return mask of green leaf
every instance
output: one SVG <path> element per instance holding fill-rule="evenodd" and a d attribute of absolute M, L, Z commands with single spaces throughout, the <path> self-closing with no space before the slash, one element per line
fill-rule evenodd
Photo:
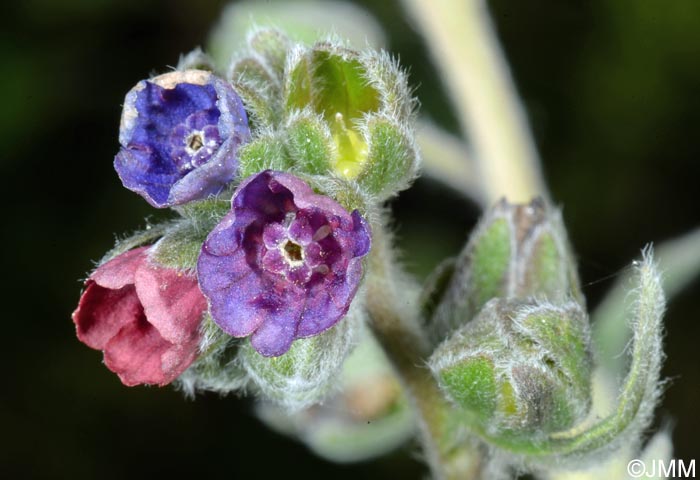
<path fill-rule="evenodd" d="M 232 3 L 227 6 L 217 27 L 212 31 L 208 44 L 207 51 L 211 52 L 220 68 L 224 70 L 232 55 L 248 44 L 247 32 L 254 28 L 274 26 L 286 32 L 292 39 L 310 45 L 329 34 L 336 34 L 348 40 L 356 47 L 361 48 L 369 45 L 375 48 L 382 48 L 385 43 L 384 33 L 377 21 L 368 11 L 350 3 L 315 0 L 287 1 L 264 1 L 250 0 Z"/>

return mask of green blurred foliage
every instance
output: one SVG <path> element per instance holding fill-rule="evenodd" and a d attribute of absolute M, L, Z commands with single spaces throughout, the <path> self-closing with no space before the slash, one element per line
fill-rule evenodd
<path fill-rule="evenodd" d="M 76 341 L 69 315 L 78 300 L 81 278 L 112 245 L 114 237 L 169 215 L 149 208 L 142 199 L 122 188 L 112 168 L 122 96 L 140 79 L 176 64 L 179 54 L 204 43 L 225 1 L 31 0 L 4 3 L 0 39 L 0 71 L 2 155 L 0 161 L 5 220 L 2 264 L 7 274 L 4 281 L 6 382 L 0 406 L 4 445 L 0 445 L 0 478 L 143 478 L 168 475 L 229 478 L 270 477 L 289 471 L 310 478 L 421 478 L 426 472 L 415 460 L 415 445 L 376 463 L 338 467 L 315 458 L 301 446 L 268 431 L 252 416 L 249 401 L 208 395 L 191 402 L 169 388 L 126 388 L 100 364 L 101 355 Z M 660 3 L 635 0 L 575 2 L 493 0 L 489 5 L 534 129 L 553 198 L 564 206 L 564 218 L 581 265 L 583 290 L 592 307 L 612 282 L 604 279 L 627 264 L 647 241 L 659 242 L 689 230 L 699 222 L 697 183 L 700 178 L 700 144 L 695 140 L 700 119 L 700 2 L 687 0 Z M 457 254 L 478 216 L 477 207 L 432 181 L 422 180 L 392 203 L 403 260 L 411 272 L 423 278 L 443 257 Z M 678 419 L 674 436 L 677 457 L 690 459 L 698 455 L 700 382 L 695 341 L 700 337 L 698 281 L 669 307 L 666 374 L 676 379 L 666 394 L 659 416 Z M 395 0 L 383 2 L 362 1 L 386 29 L 389 49 L 408 67 L 425 115 L 456 133 L 456 122 L 425 49 Z"/>

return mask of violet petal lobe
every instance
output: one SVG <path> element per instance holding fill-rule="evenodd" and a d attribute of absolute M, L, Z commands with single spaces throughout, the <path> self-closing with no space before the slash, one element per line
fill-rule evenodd
<path fill-rule="evenodd" d="M 139 83 L 126 95 L 120 128 L 120 150 L 115 158 L 114 165 L 124 186 L 142 196 L 153 206 L 159 208 L 182 204 L 217 194 L 234 178 L 238 167 L 237 152 L 239 145 L 249 140 L 250 136 L 247 117 L 241 100 L 229 84 L 208 72 L 196 70 L 174 71 Z"/>
<path fill-rule="evenodd" d="M 201 290 L 208 299 L 212 318 L 225 332 L 238 337 L 250 336 L 253 347 L 264 356 L 279 356 L 288 350 L 295 339 L 317 335 L 336 324 L 345 315 L 358 288 L 362 274 L 361 257 L 368 253 L 371 241 L 368 225 L 357 211 L 350 213 L 330 197 L 316 194 L 308 184 L 292 174 L 267 170 L 246 179 L 233 194 L 231 210 L 208 236 L 202 248 L 197 269 Z"/>

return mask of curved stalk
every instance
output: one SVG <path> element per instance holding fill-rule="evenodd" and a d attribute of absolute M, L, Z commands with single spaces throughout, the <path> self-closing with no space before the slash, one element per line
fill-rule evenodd
<path fill-rule="evenodd" d="M 426 335 L 422 333 L 417 303 L 418 290 L 399 269 L 392 253 L 390 237 L 382 224 L 374 224 L 373 229 L 373 246 L 369 259 L 367 309 L 371 317 L 373 330 L 393 364 L 415 411 L 422 437 L 423 452 L 430 467 L 434 478 L 467 480 L 478 478 L 481 470 L 480 453 L 475 443 L 465 438 L 453 418 L 454 412 L 443 397 L 425 364 L 425 359 L 430 355 L 430 345 Z"/>

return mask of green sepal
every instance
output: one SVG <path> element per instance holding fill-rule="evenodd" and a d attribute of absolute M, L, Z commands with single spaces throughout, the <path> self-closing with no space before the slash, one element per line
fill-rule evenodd
<path fill-rule="evenodd" d="M 471 320 L 490 299 L 497 298 L 525 299 L 533 296 L 556 303 L 565 302 L 572 298 L 583 306 L 585 302 L 580 291 L 578 276 L 559 211 L 548 206 L 539 198 L 527 204 L 511 204 L 504 200 L 495 205 L 478 224 L 456 262 L 455 270 L 442 301 L 430 320 L 432 338 L 436 344 L 461 325 Z"/>
<path fill-rule="evenodd" d="M 448 258 L 441 262 L 428 276 L 424 282 L 419 301 L 420 309 L 421 307 L 422 318 L 428 319 L 432 318 L 435 310 L 445 294 L 450 281 L 454 275 L 456 258 Z"/>
<path fill-rule="evenodd" d="M 280 96 L 281 88 L 280 79 L 265 65 L 256 57 L 243 57 L 232 63 L 229 74 L 233 87 L 241 98 L 252 123 L 254 131 L 261 128 L 269 128 L 279 124 L 281 117 L 281 109 Z"/>
<path fill-rule="evenodd" d="M 154 245 L 150 251 L 150 259 L 156 263 L 165 267 L 186 271 L 194 271 L 201 248 L 208 232 L 199 228 L 197 225 L 189 221 L 185 220 L 172 228 L 157 242 Z"/>
<path fill-rule="evenodd" d="M 493 439 L 501 441 L 540 442 L 550 432 L 568 428 L 587 414 L 591 401 L 591 373 L 592 369 L 589 328 L 586 315 L 576 302 L 556 305 L 532 299 L 526 301 L 494 299 L 487 303 L 477 317 L 459 329 L 434 351 L 428 363 L 446 397 L 462 409 L 471 427 Z"/>
<path fill-rule="evenodd" d="M 458 327 L 470 321 L 489 299 L 507 295 L 506 283 L 511 263 L 511 252 L 512 248 L 511 229 L 508 220 L 491 212 L 477 226 L 468 243 L 455 262 L 452 274 L 446 287 L 440 303 L 435 306 L 433 317 L 427 317 L 430 323 L 430 332 L 434 343 L 437 344 Z"/>
<path fill-rule="evenodd" d="M 366 77 L 371 86 L 379 92 L 381 104 L 381 114 L 389 116 L 396 122 L 401 124 L 413 122 L 418 102 L 409 86 L 407 74 L 400 66 L 398 61 L 385 51 L 365 50 L 360 55 L 360 60 L 366 71 Z"/>
<path fill-rule="evenodd" d="M 313 175 L 322 175 L 328 173 L 334 161 L 335 155 L 332 136 L 330 130 L 320 117 L 307 110 L 292 115 L 288 121 L 286 128 L 286 148 L 289 156 L 294 165 L 295 169 Z"/>
<path fill-rule="evenodd" d="M 287 153 L 284 143 L 277 135 L 271 134 L 264 134 L 251 142 L 240 147 L 238 152 L 239 156 L 239 177 L 246 178 L 267 169 L 281 171 L 285 171 L 293 169 L 293 164 Z"/>
<path fill-rule="evenodd" d="M 450 392 L 454 401 L 463 408 L 472 410 L 481 420 L 486 420 L 493 414 L 496 407 L 497 393 L 496 373 L 493 360 L 485 356 L 475 355 L 477 356 L 467 358 L 455 365 L 440 371 L 440 380 L 446 390 Z"/>
<path fill-rule="evenodd" d="M 145 228 L 123 238 L 117 239 L 113 248 L 106 253 L 98 263 L 99 265 L 103 264 L 121 254 L 138 247 L 151 244 L 161 237 L 178 222 L 172 220 L 153 225 L 147 224 Z"/>
<path fill-rule="evenodd" d="M 229 212 L 231 203 L 230 200 L 230 195 L 222 194 L 221 196 L 208 198 L 203 200 L 192 202 L 177 208 L 177 211 L 185 218 L 191 221 L 200 229 L 212 229 L 218 223 L 221 218 Z M 229 185 L 228 189 L 233 189 L 235 185 Z"/>
<path fill-rule="evenodd" d="M 203 52 L 199 47 L 186 54 L 181 55 L 177 66 L 177 70 L 187 70 L 191 69 L 202 70 L 213 72 L 215 69 L 212 58 Z"/>
<path fill-rule="evenodd" d="M 371 203 L 363 190 L 354 182 L 339 177 L 317 176 L 302 176 L 312 187 L 318 193 L 331 197 L 349 212 L 356 210 L 367 220 L 371 222 L 371 218 L 374 212 L 371 208 Z"/>
<path fill-rule="evenodd" d="M 247 42 L 251 49 L 262 57 L 265 61 L 265 63 L 278 79 L 282 78 L 285 68 L 288 52 L 292 46 L 290 40 L 282 31 L 272 28 L 262 28 L 253 31 L 249 34 Z"/>
<path fill-rule="evenodd" d="M 200 328 L 202 336 L 199 347 L 200 353 L 196 361 L 177 379 L 176 386 L 182 390 L 187 396 L 193 397 L 197 391 L 210 391 L 222 394 L 238 393 L 245 390 L 249 380 L 239 358 L 239 351 L 242 340 L 229 336 L 217 327 L 207 312 Z"/>
<path fill-rule="evenodd" d="M 363 125 L 363 131 L 368 152 L 365 160 L 357 177 L 357 181 L 365 190 L 379 199 L 383 200 L 408 187 L 416 176 L 418 171 L 419 159 L 416 148 L 413 142 L 412 134 L 407 126 L 403 126 L 386 117 L 370 116 Z"/>
<path fill-rule="evenodd" d="M 184 217 L 170 226 L 153 246 L 150 252 L 150 259 L 163 266 L 185 271 L 195 271 L 197 261 L 203 243 L 210 232 L 230 209 L 230 201 L 219 197 L 213 197 L 208 199 L 192 203 L 178 208 L 179 213 Z"/>
<path fill-rule="evenodd" d="M 272 401 L 290 411 L 297 411 L 319 402 L 335 387 L 335 378 L 354 343 L 356 328 L 352 315 L 348 315 L 334 326 L 319 335 L 295 340 L 285 354 L 275 357 L 265 357 L 258 353 L 248 341 L 241 348 L 240 357 L 243 367 L 256 386 L 263 398 Z"/>
<path fill-rule="evenodd" d="M 511 262 L 511 238 L 512 232 L 511 227 L 505 219 L 497 218 L 482 231 L 474 243 L 470 258 L 470 278 L 471 302 L 469 316 L 483 307 L 489 299 L 506 295 L 509 293 L 505 290 L 508 272 Z"/>

